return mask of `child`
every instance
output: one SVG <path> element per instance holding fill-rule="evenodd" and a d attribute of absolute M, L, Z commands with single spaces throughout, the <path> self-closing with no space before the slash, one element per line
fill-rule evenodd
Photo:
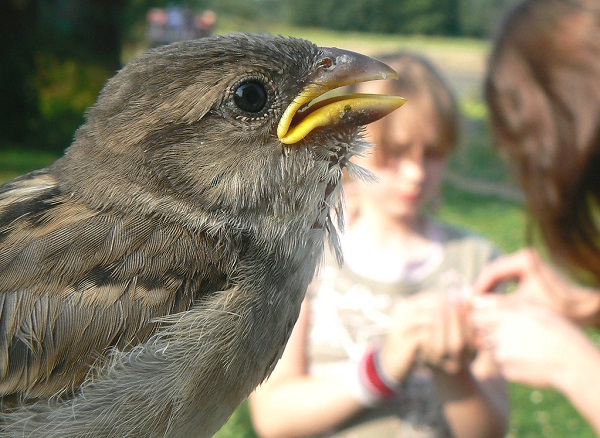
<path fill-rule="evenodd" d="M 256 430 L 264 437 L 318 435 L 363 437 L 422 436 L 503 436 L 506 430 L 507 402 L 505 386 L 485 351 L 481 354 L 474 350 L 464 290 L 476 277 L 482 266 L 497 255 L 495 247 L 482 238 L 440 223 L 425 212 L 438 200 L 445 167 L 458 138 L 458 115 L 454 97 L 441 77 L 428 61 L 414 54 L 403 53 L 383 60 L 399 72 L 400 80 L 386 84 L 374 83 L 361 91 L 398 94 L 409 100 L 403 109 L 370 126 L 368 133 L 376 149 L 358 163 L 374 172 L 378 182 L 354 182 L 347 207 L 348 229 L 342 236 L 345 264 L 340 271 L 330 255 L 311 287 L 298 322 L 284 353 L 272 375 L 251 397 L 251 410 Z"/>

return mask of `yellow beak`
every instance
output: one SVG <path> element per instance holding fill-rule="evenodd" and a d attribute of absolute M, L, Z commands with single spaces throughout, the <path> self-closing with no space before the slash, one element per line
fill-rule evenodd
<path fill-rule="evenodd" d="M 318 97 L 331 90 L 344 86 L 368 81 L 386 79 L 398 79 L 397 73 L 387 65 L 370 57 L 349 51 L 335 48 L 321 48 L 323 55 L 321 66 L 309 83 L 285 110 L 278 125 L 277 134 L 282 143 L 293 144 L 300 141 L 316 128 L 328 126 L 360 126 L 368 124 L 388 114 L 403 105 L 406 100 L 398 96 L 367 94 L 353 94 L 337 96 L 310 104 Z"/>

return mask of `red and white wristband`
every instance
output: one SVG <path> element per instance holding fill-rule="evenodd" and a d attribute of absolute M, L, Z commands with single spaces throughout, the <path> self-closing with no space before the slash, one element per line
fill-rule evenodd
<path fill-rule="evenodd" d="M 397 382 L 386 373 L 381 364 L 380 357 L 380 348 L 377 346 L 372 346 L 366 350 L 358 365 L 358 380 L 355 376 L 354 393 L 364 406 L 373 406 L 385 401 L 399 396 L 401 389 L 401 383 Z"/>

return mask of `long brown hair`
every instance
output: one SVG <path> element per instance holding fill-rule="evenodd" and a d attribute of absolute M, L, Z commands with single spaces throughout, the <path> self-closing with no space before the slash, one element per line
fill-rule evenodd
<path fill-rule="evenodd" d="M 600 2 L 596 0 L 527 0 L 508 13 L 502 25 L 491 56 L 485 86 L 485 94 L 491 110 L 492 127 L 501 146 L 513 160 L 528 201 L 532 219 L 537 226 L 554 259 L 577 271 L 596 283 L 600 282 Z"/>

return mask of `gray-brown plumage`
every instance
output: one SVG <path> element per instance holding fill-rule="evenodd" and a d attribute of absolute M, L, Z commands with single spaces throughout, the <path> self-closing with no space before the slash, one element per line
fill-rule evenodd
<path fill-rule="evenodd" d="M 331 230 L 330 208 L 339 202 L 341 169 L 361 147 L 357 127 L 380 117 L 402 104 L 399 98 L 369 97 L 334 98 L 305 110 L 306 103 L 331 88 L 394 74 L 388 67 L 369 58 L 337 49 L 319 48 L 304 40 L 238 34 L 170 45 L 148 52 L 130 63 L 107 84 L 64 157 L 47 168 L 15 179 L 0 188 L 0 392 L 4 409 L 0 436 L 212 436 L 244 397 L 268 374 L 279 357 L 296 318 L 306 289 L 318 263 L 326 230 Z"/>

